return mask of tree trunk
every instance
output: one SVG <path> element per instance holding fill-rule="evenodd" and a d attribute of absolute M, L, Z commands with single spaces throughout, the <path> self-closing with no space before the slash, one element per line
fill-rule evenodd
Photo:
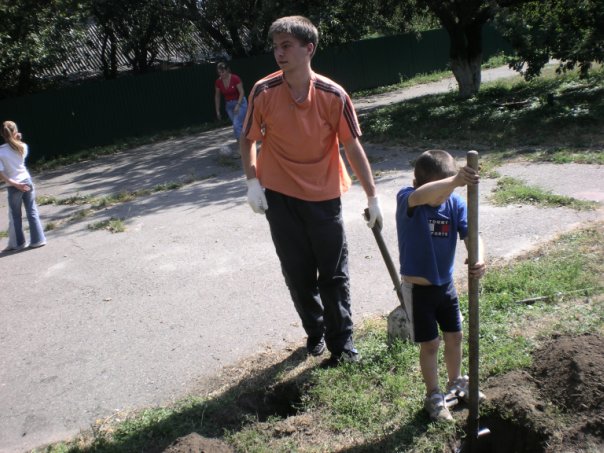
<path fill-rule="evenodd" d="M 28 93 L 33 90 L 34 84 L 33 73 L 32 66 L 30 62 L 26 60 L 22 62 L 19 66 L 19 70 L 17 84 L 17 95 L 23 95 Z"/>
<path fill-rule="evenodd" d="M 455 24 L 447 29 L 450 39 L 450 60 L 452 71 L 458 83 L 459 89 L 459 97 L 463 99 L 469 98 L 475 95 L 479 92 L 481 80 L 482 46 L 482 22 L 475 21 L 475 22 L 463 26 Z"/>
<path fill-rule="evenodd" d="M 481 82 L 481 56 L 479 55 L 472 58 L 466 58 L 460 57 L 451 59 L 451 68 L 459 87 L 459 98 L 466 99 L 476 95 L 479 91 Z"/>

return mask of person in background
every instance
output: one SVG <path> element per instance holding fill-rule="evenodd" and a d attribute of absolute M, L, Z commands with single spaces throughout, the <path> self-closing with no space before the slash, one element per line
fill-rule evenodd
<path fill-rule="evenodd" d="M 5 121 L 2 125 L 1 134 L 5 142 L 0 148 L 0 176 L 7 185 L 8 195 L 9 211 L 14 229 L 15 239 L 14 250 L 20 250 L 28 247 L 22 225 L 22 204 L 25 208 L 30 230 L 30 248 L 36 248 L 46 245 L 46 240 L 40 220 L 35 200 L 35 192 L 31 177 L 25 165 L 25 160 L 28 154 L 28 147 L 23 141 L 16 124 L 11 121 Z"/>
<path fill-rule="evenodd" d="M 276 20 L 268 30 L 275 58 L 280 70 L 258 81 L 251 92 L 248 112 L 240 142 L 241 156 L 248 187 L 248 201 L 253 211 L 266 216 L 285 280 L 307 336 L 306 347 L 309 355 L 320 356 L 327 347 L 331 354 L 323 366 L 336 366 L 343 362 L 358 362 L 359 355 L 354 345 L 348 265 L 348 247 L 344 229 L 341 195 L 351 187 L 351 181 L 340 153 L 340 142 L 344 145 L 345 154 L 368 199 L 370 227 L 383 221 L 370 165 L 359 139 L 361 133 L 352 102 L 343 88 L 328 78 L 315 73 L 311 68 L 311 60 L 317 48 L 319 31 L 305 16 L 290 16 Z M 258 155 L 256 145 L 262 140 L 262 152 Z"/>
<path fill-rule="evenodd" d="M 453 420 L 446 402 L 456 397 L 467 400 L 469 384 L 468 377 L 461 375 L 462 355 L 462 321 L 457 294 L 453 282 L 454 261 L 458 236 L 468 246 L 467 206 L 465 200 L 453 191 L 458 187 L 479 183 L 479 174 L 468 165 L 458 170 L 454 159 L 448 152 L 441 150 L 429 150 L 420 155 L 415 164 L 413 187 L 402 188 L 397 195 L 396 219 L 404 305 L 412 320 L 413 340 L 420 345 L 419 359 L 421 371 L 426 388 L 424 407 L 432 420 Z M 440 390 L 438 372 L 439 326 L 444 340 L 444 359 L 448 380 L 445 393 Z M 473 278 L 480 278 L 484 275 L 485 269 L 482 240 L 479 240 L 479 257 L 477 263 L 468 271 Z"/>
<path fill-rule="evenodd" d="M 239 141 L 242 129 L 243 122 L 247 111 L 247 101 L 245 97 L 242 81 L 238 75 L 232 73 L 228 64 L 223 62 L 217 64 L 217 72 L 219 77 L 215 82 L 215 108 L 217 120 L 221 120 L 221 94 L 225 101 L 225 110 L 233 125 L 233 131 L 236 140 Z"/>

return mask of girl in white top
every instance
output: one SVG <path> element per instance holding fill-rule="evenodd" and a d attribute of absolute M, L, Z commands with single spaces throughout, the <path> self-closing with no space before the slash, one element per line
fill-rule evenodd
<path fill-rule="evenodd" d="M 1 135 L 6 143 L 0 146 L 0 178 L 8 185 L 8 197 L 9 209 L 16 243 L 14 248 L 9 243 L 9 247 L 18 250 L 25 248 L 27 245 L 22 225 L 22 204 L 25 208 L 30 230 L 30 248 L 40 247 L 46 244 L 46 240 L 40 220 L 35 200 L 35 192 L 31 177 L 25 165 L 25 159 L 28 153 L 28 146 L 21 141 L 21 136 L 15 123 L 11 121 L 5 121 L 2 125 Z"/>

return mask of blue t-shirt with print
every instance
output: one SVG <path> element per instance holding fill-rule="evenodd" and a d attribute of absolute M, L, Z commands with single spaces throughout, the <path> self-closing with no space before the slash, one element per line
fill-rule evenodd
<path fill-rule="evenodd" d="M 412 187 L 407 187 L 400 190 L 397 196 L 396 220 L 399 249 L 400 271 L 402 275 L 423 277 L 435 285 L 443 285 L 452 281 L 455 254 L 458 234 L 460 239 L 464 240 L 468 233 L 467 220 L 467 207 L 465 201 L 456 193 L 451 194 L 445 202 L 437 207 L 422 204 L 409 210 L 408 203 L 409 195 L 416 190 Z"/>

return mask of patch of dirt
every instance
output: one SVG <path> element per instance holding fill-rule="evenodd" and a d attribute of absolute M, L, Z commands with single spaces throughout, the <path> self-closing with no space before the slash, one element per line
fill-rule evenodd
<path fill-rule="evenodd" d="M 575 336 L 558 335 L 541 342 L 533 357 L 534 366 L 527 370 L 517 370 L 488 380 L 483 388 L 487 398 L 480 422 L 492 432 L 479 444 L 481 453 L 604 453 L 604 338 L 596 333 Z M 276 424 L 266 424 L 267 435 L 274 438 L 287 437 L 296 445 L 324 451 L 343 451 L 355 444 L 355 439 L 323 429 L 312 413 L 296 413 L 295 409 L 311 363 L 301 366 L 300 349 L 292 357 L 276 364 L 271 354 L 261 355 L 244 367 L 226 373 L 216 391 L 221 392 L 231 385 L 234 377 L 240 382 L 232 397 L 236 407 L 243 412 L 256 414 L 260 422 L 269 418 L 272 413 L 284 418 Z M 195 452 L 218 453 L 234 452 L 233 448 L 218 439 L 204 438 L 195 432 L 173 442 L 163 453 L 186 453 Z M 285 381 L 270 388 L 257 384 L 275 379 L 277 374 L 283 374 L 285 369 L 293 373 Z M 467 417 L 467 407 L 461 406 L 454 416 L 461 425 Z M 269 370 L 261 378 L 253 376 L 252 370 L 260 368 Z M 450 444 L 449 453 L 457 451 L 458 443 Z M 286 365 L 293 358 L 293 363 Z"/>
<path fill-rule="evenodd" d="M 192 433 L 174 441 L 169 447 L 164 450 L 164 453 L 234 453 L 234 450 L 230 446 L 219 440 L 205 438 L 196 433 Z"/>
<path fill-rule="evenodd" d="M 491 432 L 484 451 L 496 453 L 604 452 L 604 338 L 598 335 L 587 334 L 578 336 L 558 335 L 544 343 L 534 354 L 534 365 L 529 371 L 515 371 L 490 380 L 485 390 L 489 400 L 486 406 L 486 415 L 481 418 L 481 424 L 489 428 Z"/>

